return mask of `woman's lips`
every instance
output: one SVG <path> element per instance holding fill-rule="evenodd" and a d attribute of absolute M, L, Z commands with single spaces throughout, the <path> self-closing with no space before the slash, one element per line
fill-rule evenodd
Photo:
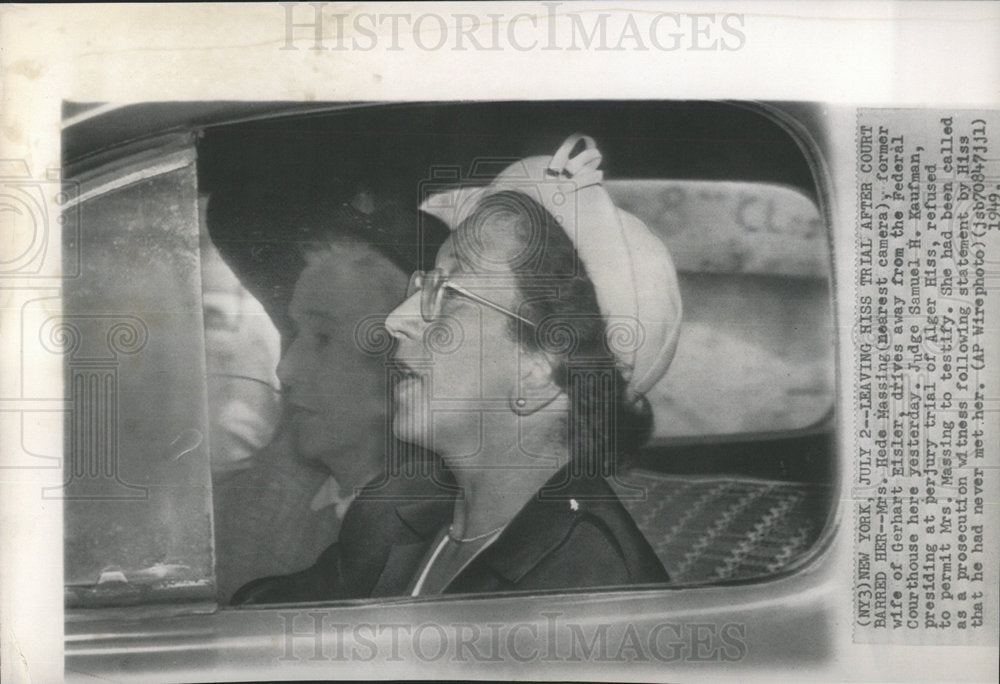
<path fill-rule="evenodd" d="M 410 381 L 420 381 L 422 378 L 422 374 L 410 367 L 403 361 L 396 359 L 393 364 L 393 367 L 397 388 L 401 385 Z"/>
<path fill-rule="evenodd" d="M 422 377 L 417 374 L 407 374 L 397 380 L 396 385 L 397 392 L 401 388 L 409 388 L 422 383 Z"/>

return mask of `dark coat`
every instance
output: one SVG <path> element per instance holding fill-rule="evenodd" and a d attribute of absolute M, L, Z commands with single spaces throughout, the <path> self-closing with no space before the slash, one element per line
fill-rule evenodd
<path fill-rule="evenodd" d="M 569 478 L 564 468 L 524 506 L 497 539 L 448 584 L 443 593 L 487 593 L 520 590 L 542 590 L 663 583 L 669 579 L 664 568 L 626 510 L 602 478 Z M 233 604 L 292 602 L 405 595 L 426 554 L 443 527 L 451 522 L 455 492 L 443 495 L 427 481 L 400 479 L 385 487 L 362 493 L 345 515 L 338 542 L 327 548 L 312 567 L 292 575 L 259 579 L 242 587 L 233 597 Z M 439 498 L 419 499 L 435 492 Z"/>

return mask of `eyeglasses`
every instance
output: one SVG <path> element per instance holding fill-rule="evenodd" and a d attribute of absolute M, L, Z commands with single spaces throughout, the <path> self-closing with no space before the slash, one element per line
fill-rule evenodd
<path fill-rule="evenodd" d="M 480 304 L 511 317 L 533 328 L 537 327 L 533 322 L 521 316 L 507 308 L 471 292 L 463 287 L 450 281 L 448 276 L 442 269 L 435 269 L 428 271 L 416 271 L 411 275 L 407 291 L 407 299 L 420 291 L 421 297 L 420 304 L 421 316 L 427 322 L 432 322 L 440 317 L 444 292 L 446 288 Z"/>

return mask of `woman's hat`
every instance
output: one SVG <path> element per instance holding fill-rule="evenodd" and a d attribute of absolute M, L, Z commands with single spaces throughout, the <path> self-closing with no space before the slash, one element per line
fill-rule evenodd
<path fill-rule="evenodd" d="M 674 355 L 680 330 L 682 304 L 674 266 L 666 246 L 636 217 L 616 207 L 602 184 L 603 174 L 599 167 L 602 157 L 592 138 L 579 134 L 568 137 L 551 158 L 542 156 L 530 157 L 510 164 L 486 187 L 463 187 L 430 196 L 421 205 L 421 210 L 440 219 L 453 231 L 475 210 L 481 198 L 503 191 L 519 191 L 542 205 L 560 224 L 572 241 L 594 287 L 607 330 L 607 341 L 628 384 L 627 392 L 633 399 L 648 392 L 665 373 Z"/>

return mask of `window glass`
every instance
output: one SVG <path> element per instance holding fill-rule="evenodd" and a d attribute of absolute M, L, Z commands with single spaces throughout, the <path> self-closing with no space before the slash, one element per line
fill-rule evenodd
<path fill-rule="evenodd" d="M 800 192 L 778 185 L 745 182 L 648 180 L 611 180 L 606 183 L 617 204 L 640 218 L 666 242 L 677 267 L 684 305 L 683 325 L 677 353 L 669 371 L 649 395 L 656 419 L 655 439 L 714 434 L 762 433 L 805 428 L 826 417 L 834 402 L 833 335 L 829 293 L 829 250 L 825 228 L 815 204 Z"/>
<path fill-rule="evenodd" d="M 43 332 L 53 353 L 64 354 L 67 400 L 65 485 L 45 495 L 65 499 L 65 579 L 68 605 L 97 605 L 211 598 L 214 593 L 204 351 L 200 282 L 197 189 L 194 151 L 173 146 L 119 167 L 117 171 L 82 183 L 79 244 L 64 244 L 64 254 L 79 255 L 81 274 L 65 283 L 63 316 Z"/>
<path fill-rule="evenodd" d="M 247 468 L 253 455 L 271 441 L 280 413 L 280 390 L 275 370 L 280 354 L 280 335 L 261 305 L 243 286 L 203 230 L 201 241 L 202 291 L 205 333 L 206 375 L 210 424 L 210 448 L 212 473 L 217 476 Z"/>

